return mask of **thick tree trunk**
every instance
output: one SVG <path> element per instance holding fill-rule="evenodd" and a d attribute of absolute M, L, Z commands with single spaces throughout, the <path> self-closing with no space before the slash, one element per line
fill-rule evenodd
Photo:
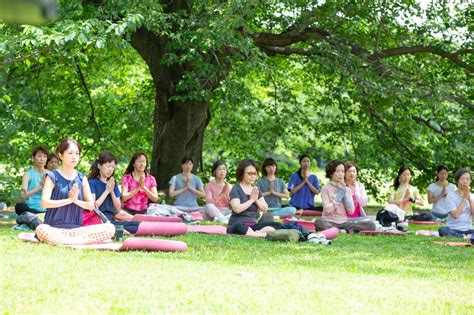
<path fill-rule="evenodd" d="M 181 171 L 181 159 L 185 156 L 191 156 L 194 160 L 194 170 L 198 169 L 201 159 L 204 131 L 209 120 L 209 105 L 204 102 L 191 101 L 187 102 L 180 102 L 169 99 L 176 94 L 175 88 L 181 78 L 185 68 L 177 65 L 168 66 L 160 63 L 165 51 L 166 38 L 159 38 L 150 31 L 142 28 L 135 32 L 131 38 L 131 44 L 139 53 L 148 65 L 154 81 L 156 91 L 154 117 L 154 137 L 151 164 L 152 174 L 156 177 L 159 189 L 167 189 L 170 178 Z"/>

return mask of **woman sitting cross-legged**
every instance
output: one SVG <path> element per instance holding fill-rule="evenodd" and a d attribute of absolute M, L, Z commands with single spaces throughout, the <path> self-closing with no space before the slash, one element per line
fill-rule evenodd
<path fill-rule="evenodd" d="M 226 182 L 226 178 L 228 169 L 226 164 L 221 161 L 217 161 L 213 164 L 211 172 L 214 179 L 205 186 L 205 195 L 206 203 L 205 210 L 206 216 L 214 220 L 215 221 L 227 224 L 231 213 L 229 204 L 230 198 L 229 196 L 232 185 Z"/>
<path fill-rule="evenodd" d="M 472 224 L 472 217 L 474 213 L 474 195 L 470 193 L 471 185 L 471 172 L 469 168 L 464 168 L 457 171 L 454 176 L 457 189 L 455 192 L 449 192 L 446 197 L 446 202 L 445 206 L 448 213 L 446 224 L 438 230 L 440 236 L 453 237 L 462 237 L 464 236 L 471 239 L 471 244 L 474 240 L 474 230 Z"/>
<path fill-rule="evenodd" d="M 351 191 L 352 197 L 354 204 L 354 212 L 352 213 L 346 212 L 347 217 L 356 220 L 359 218 L 365 218 L 366 216 L 364 208 L 367 204 L 368 198 L 363 184 L 357 180 L 359 169 L 355 163 L 351 162 L 345 162 L 345 182 L 346 188 Z"/>
<path fill-rule="evenodd" d="M 302 155 L 299 160 L 300 166 L 299 170 L 291 175 L 288 186 L 288 188 L 291 193 L 290 205 L 296 208 L 298 216 L 303 214 L 303 210 L 314 210 L 321 211 L 320 208 L 315 207 L 314 202 L 315 195 L 320 194 L 320 188 L 317 176 L 311 172 L 311 158 L 307 155 Z"/>
<path fill-rule="evenodd" d="M 428 203 L 433 204 L 431 214 L 434 218 L 438 219 L 442 219 L 446 218 L 448 214 L 445 208 L 445 201 L 447 196 L 449 192 L 453 192 L 456 190 L 456 186 L 448 181 L 448 167 L 440 164 L 437 168 L 437 181 L 429 185 L 427 189 L 428 193 Z"/>
<path fill-rule="evenodd" d="M 41 203 L 43 207 L 47 209 L 44 224 L 39 225 L 36 230 L 36 236 L 42 241 L 47 243 L 71 245 L 74 244 L 89 244 L 109 240 L 114 234 L 115 228 L 111 223 L 82 227 L 83 219 L 83 210 L 90 211 L 94 209 L 94 202 L 87 179 L 84 175 L 76 171 L 75 168 L 79 162 L 81 149 L 79 144 L 76 140 L 70 139 L 66 139 L 61 142 L 56 151 L 62 163 L 60 168 L 48 173 L 44 184 Z"/>
<path fill-rule="evenodd" d="M 253 237 L 266 237 L 267 233 L 281 228 L 281 224 L 276 222 L 257 223 L 256 219 L 258 211 L 263 212 L 267 212 L 268 206 L 258 187 L 253 186 L 258 176 L 258 168 L 255 162 L 249 159 L 244 159 L 239 164 L 236 171 L 237 184 L 232 189 L 230 193 L 230 204 L 232 212 L 227 229 L 227 233 L 243 235 Z"/>
<path fill-rule="evenodd" d="M 315 226 L 317 231 L 321 231 L 336 227 L 342 230 L 358 232 L 364 230 L 369 230 L 374 231 L 376 228 L 375 223 L 370 221 L 356 222 L 348 221 L 347 213 L 352 214 L 355 210 L 352 197 L 352 193 L 346 186 L 344 182 L 345 174 L 345 166 L 343 162 L 339 160 L 334 160 L 326 165 L 326 177 L 331 180 L 325 185 L 321 191 L 321 195 L 323 206 L 322 218 L 315 220 Z"/>
<path fill-rule="evenodd" d="M 131 214 L 145 214 L 149 205 L 149 200 L 153 202 L 157 202 L 158 198 L 157 184 L 155 179 L 152 175 L 148 173 L 148 163 L 146 154 L 142 152 L 137 152 L 132 157 L 125 171 L 125 175 L 122 180 L 122 197 L 124 202 L 123 206 L 126 211 Z"/>
<path fill-rule="evenodd" d="M 293 216 L 296 212 L 296 208 L 291 206 L 285 207 L 281 207 L 281 198 L 289 198 L 289 192 L 286 187 L 282 179 L 276 177 L 278 169 L 276 161 L 272 158 L 266 158 L 262 165 L 262 173 L 263 177 L 258 180 L 256 184 L 259 188 L 263 195 L 269 207 L 269 211 L 278 216 Z"/>
<path fill-rule="evenodd" d="M 123 226 L 126 231 L 132 234 L 136 233 L 141 222 L 131 221 L 132 217 L 133 216 L 121 209 L 120 192 L 117 182 L 115 181 L 114 174 L 117 161 L 116 157 L 109 151 L 104 150 L 101 151 L 91 167 L 89 175 L 88 174 L 90 188 L 96 205 L 112 224 Z M 83 221 L 84 226 L 101 223 L 100 218 L 93 212 L 84 212 Z"/>

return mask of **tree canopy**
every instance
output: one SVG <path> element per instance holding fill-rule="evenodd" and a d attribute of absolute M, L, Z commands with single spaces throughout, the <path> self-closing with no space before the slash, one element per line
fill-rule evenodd
<path fill-rule="evenodd" d="M 102 147 L 110 149 L 125 163 L 134 151 L 150 151 L 152 170 L 161 188 L 166 187 L 169 177 L 179 171 L 179 162 L 184 155 L 192 155 L 206 168 L 217 156 L 232 162 L 248 156 L 260 160 L 270 155 L 295 167 L 299 153 L 309 152 L 327 160 L 340 157 L 358 162 L 363 170 L 365 183 L 375 191 L 380 180 L 393 174 L 402 163 L 422 171 L 416 180 L 422 186 L 433 179 L 435 164 L 446 164 L 452 168 L 472 165 L 474 149 L 472 76 L 473 70 L 473 7 L 464 1 L 433 1 L 429 3 L 414 0 L 340 1 L 123 1 L 59 1 L 59 19 L 44 26 L 0 25 L 1 138 L 2 162 L 12 168 L 1 175 L 4 183 L 13 183 L 13 176 L 27 165 L 31 146 L 41 143 L 53 147 L 65 136 L 76 137 L 85 147 L 85 158 L 90 161 Z"/>

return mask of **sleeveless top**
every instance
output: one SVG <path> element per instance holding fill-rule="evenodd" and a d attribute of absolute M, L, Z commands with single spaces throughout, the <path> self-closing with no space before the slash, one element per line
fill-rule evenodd
<path fill-rule="evenodd" d="M 68 229 L 81 227 L 83 222 L 82 215 L 83 209 L 73 203 L 57 208 L 48 208 L 45 217 L 44 223 L 57 228 L 64 228 Z M 52 191 L 51 200 L 58 200 L 67 199 L 70 190 L 75 182 L 78 186 L 79 190 L 78 200 L 83 200 L 82 182 L 84 178 L 83 174 L 78 172 L 76 177 L 72 180 L 68 180 L 61 175 L 57 170 L 48 173 L 48 174 L 55 185 Z"/>
<path fill-rule="evenodd" d="M 46 173 L 47 172 L 40 173 L 35 169 L 34 168 L 30 168 L 27 172 L 28 176 L 28 185 L 27 190 L 30 191 L 39 186 L 43 177 Z M 41 203 L 42 189 L 39 190 L 39 191 L 34 194 L 33 194 L 27 198 L 24 202 L 32 209 L 36 210 L 40 212 L 46 212 L 46 209 L 45 209 L 41 207 Z"/>

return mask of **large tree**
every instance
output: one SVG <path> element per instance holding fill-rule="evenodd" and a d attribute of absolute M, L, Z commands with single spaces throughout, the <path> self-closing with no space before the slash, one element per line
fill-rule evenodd
<path fill-rule="evenodd" d="M 221 145 L 232 151 L 231 145 L 241 146 L 247 156 L 258 147 L 262 153 L 272 152 L 271 145 L 280 140 L 307 138 L 312 144 L 299 146 L 305 150 L 324 142 L 331 146 L 347 146 L 347 151 L 366 166 L 378 171 L 397 163 L 408 162 L 423 170 L 430 168 L 434 162 L 449 160 L 454 165 L 472 162 L 473 135 L 471 126 L 473 121 L 472 74 L 473 70 L 472 7 L 463 2 L 433 2 L 425 7 L 416 1 L 220 1 L 83 1 L 62 1 L 59 20 L 42 28 L 8 29 L 10 42 L 5 46 L 14 50 L 15 54 L 2 57 L 11 65 L 7 72 L 9 78 L 16 62 L 28 54 L 60 57 L 77 62 L 77 78 L 81 82 L 81 64 L 87 66 L 90 56 L 100 54 L 100 49 L 126 48 L 123 41 L 128 41 L 144 60 L 152 77 L 154 96 L 152 171 L 159 179 L 161 188 L 166 187 L 167 179 L 179 169 L 179 161 L 185 155 L 201 157 L 205 131 L 213 113 L 218 119 L 212 122 L 211 138 L 217 135 Z M 256 87 L 268 88 L 265 93 L 257 95 Z M 240 139 L 245 145 L 234 144 Z"/>

